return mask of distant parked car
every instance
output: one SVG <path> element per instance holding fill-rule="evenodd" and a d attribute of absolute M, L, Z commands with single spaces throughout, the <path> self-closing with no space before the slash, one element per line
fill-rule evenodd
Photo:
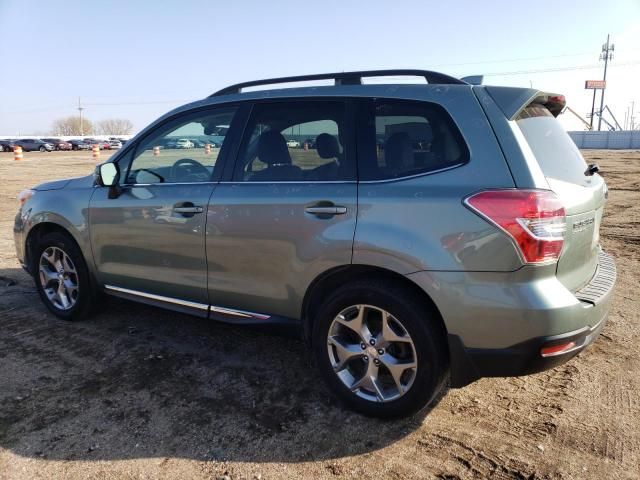
<path fill-rule="evenodd" d="M 87 150 L 91 149 L 91 144 L 87 143 L 82 140 L 74 139 L 76 140 L 71 140 L 67 141 L 72 145 L 72 150 Z"/>
<path fill-rule="evenodd" d="M 92 138 L 86 138 L 82 140 L 87 144 L 90 145 L 90 149 L 93 145 L 98 145 L 99 149 L 102 150 L 104 149 L 104 143 L 99 140 Z"/>
<path fill-rule="evenodd" d="M 4 140 L 0 140 L 0 151 L 7 152 L 13 152 L 14 140 L 6 139 Z"/>
<path fill-rule="evenodd" d="M 58 139 L 52 138 L 43 138 L 42 141 L 49 143 L 53 145 L 55 150 L 63 150 L 65 151 L 72 150 L 72 146 L 69 142 Z"/>
<path fill-rule="evenodd" d="M 173 149 L 177 148 L 176 146 L 177 140 L 174 138 L 165 138 L 160 141 L 158 146 L 161 148 L 168 149 Z"/>
<path fill-rule="evenodd" d="M 299 148 L 300 146 L 300 142 L 295 140 L 288 140 L 286 143 L 289 148 Z"/>
<path fill-rule="evenodd" d="M 15 145 L 22 147 L 23 151 L 27 152 L 29 151 L 33 151 L 50 152 L 54 150 L 54 146 L 52 144 L 44 142 L 38 139 L 20 139 L 15 141 Z"/>
<path fill-rule="evenodd" d="M 175 145 L 175 148 L 180 149 L 187 149 L 194 148 L 194 145 L 190 140 L 186 139 L 178 139 Z"/>
<path fill-rule="evenodd" d="M 118 149 L 122 148 L 123 145 L 121 141 L 116 139 L 110 139 L 109 142 L 110 148 L 113 149 Z"/>
<path fill-rule="evenodd" d="M 316 140 L 313 138 L 307 138 L 304 142 L 304 144 L 306 144 L 308 148 L 315 149 L 316 147 Z"/>
<path fill-rule="evenodd" d="M 110 150 L 111 148 L 110 142 L 107 140 L 100 140 L 98 144 L 102 147 L 99 149 L 103 149 Z"/>

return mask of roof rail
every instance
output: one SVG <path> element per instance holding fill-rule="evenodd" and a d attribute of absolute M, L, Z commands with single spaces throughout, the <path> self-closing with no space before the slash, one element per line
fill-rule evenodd
<path fill-rule="evenodd" d="M 466 82 L 442 73 L 432 71 L 413 69 L 392 69 L 388 70 L 378 70 L 346 72 L 331 73 L 284 77 L 252 81 L 235 84 L 218 91 L 209 96 L 211 97 L 237 93 L 241 93 L 242 88 L 264 85 L 331 79 L 335 80 L 335 85 L 361 85 L 363 77 L 406 76 L 412 76 L 423 77 L 430 84 L 466 84 Z"/>

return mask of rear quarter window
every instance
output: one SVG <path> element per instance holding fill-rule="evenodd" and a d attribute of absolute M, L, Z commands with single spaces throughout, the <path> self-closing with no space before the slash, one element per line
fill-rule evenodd
<path fill-rule="evenodd" d="M 582 185 L 588 180 L 584 173 L 588 167 L 579 150 L 561 125 L 544 106 L 534 104 L 524 109 L 515 121 L 522 132 L 545 176 L 551 178 Z"/>
<path fill-rule="evenodd" d="M 434 103 L 399 100 L 378 99 L 369 107 L 366 121 L 367 130 L 360 142 L 363 154 L 359 156 L 359 180 L 381 180 L 394 179 L 433 172 L 466 163 L 469 158 L 469 152 L 460 132 L 446 111 Z"/>

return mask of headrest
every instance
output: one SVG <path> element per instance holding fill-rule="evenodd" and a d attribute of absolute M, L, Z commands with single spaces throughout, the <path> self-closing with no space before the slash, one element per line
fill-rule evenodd
<path fill-rule="evenodd" d="M 323 133 L 318 135 L 316 139 L 316 146 L 318 155 L 323 159 L 334 158 L 338 157 L 340 154 L 340 146 L 338 140 L 333 136 L 327 133 Z"/>
<path fill-rule="evenodd" d="M 257 155 L 262 162 L 267 164 L 270 166 L 278 164 L 279 165 L 287 165 L 292 163 L 288 148 L 284 136 L 278 132 L 270 130 L 261 134 L 258 141 Z"/>
<path fill-rule="evenodd" d="M 385 147 L 384 156 L 387 167 L 388 167 L 398 172 L 405 170 L 414 166 L 415 161 L 414 157 L 412 141 L 409 135 L 405 132 L 399 132 L 390 136 L 385 143 Z"/>

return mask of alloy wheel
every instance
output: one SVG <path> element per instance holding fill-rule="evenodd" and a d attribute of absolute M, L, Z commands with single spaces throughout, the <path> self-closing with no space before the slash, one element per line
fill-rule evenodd
<path fill-rule="evenodd" d="M 327 344 L 329 359 L 335 373 L 344 385 L 358 397 L 374 402 L 388 402 L 399 398 L 409 391 L 416 377 L 418 365 L 415 345 L 407 330 L 398 319 L 383 309 L 370 305 L 355 305 L 342 310 L 333 320 L 328 331 Z"/>
<path fill-rule="evenodd" d="M 75 305 L 78 299 L 79 287 L 78 275 L 74 264 L 69 256 L 61 249 L 57 247 L 49 247 L 42 252 L 39 262 L 39 279 L 44 292 L 51 303 L 57 308 L 63 310 L 69 310 Z"/>

